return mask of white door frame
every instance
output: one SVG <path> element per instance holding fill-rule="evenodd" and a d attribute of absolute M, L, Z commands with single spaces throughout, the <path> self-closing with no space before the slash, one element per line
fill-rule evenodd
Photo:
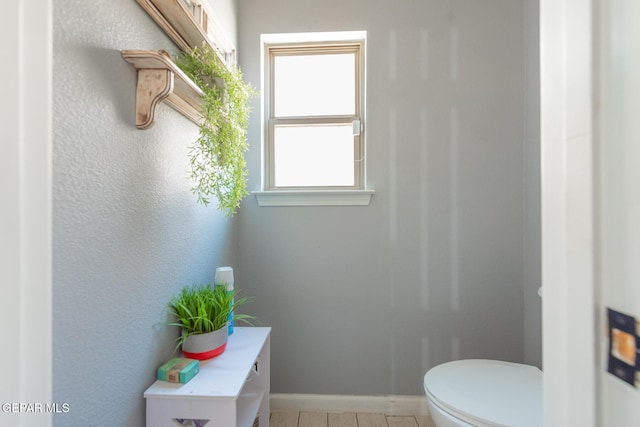
<path fill-rule="evenodd" d="M 0 214 L 0 277 L 2 293 L 2 311 L 4 321 L 0 323 L 0 336 L 5 350 L 0 353 L 0 364 L 3 368 L 3 385 L 0 389 L 1 418 L 16 426 L 51 425 L 51 414 L 41 409 L 52 400 L 52 327 L 51 309 L 52 281 L 51 275 L 52 233 L 51 215 L 52 87 L 52 1 L 5 0 L 0 3 L 0 27 L 5 48 L 0 73 L 1 89 L 0 125 L 2 154 L 0 158 L 0 194 L 3 204 Z M 35 404 L 30 409 L 19 404 Z"/>
<path fill-rule="evenodd" d="M 596 360 L 594 302 L 595 289 L 594 280 L 593 180 L 594 176 L 593 158 L 592 57 L 592 0 L 540 0 L 541 74 L 542 243 L 543 319 L 544 418 L 546 427 L 596 427 Z"/>

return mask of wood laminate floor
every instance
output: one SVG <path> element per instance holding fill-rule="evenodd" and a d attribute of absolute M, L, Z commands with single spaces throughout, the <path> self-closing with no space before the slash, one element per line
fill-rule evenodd
<path fill-rule="evenodd" d="M 280 411 L 272 412 L 270 418 L 270 427 L 436 427 L 430 416 L 396 416 L 380 414 L 358 413 L 335 413 L 313 412 L 299 412 Z"/>

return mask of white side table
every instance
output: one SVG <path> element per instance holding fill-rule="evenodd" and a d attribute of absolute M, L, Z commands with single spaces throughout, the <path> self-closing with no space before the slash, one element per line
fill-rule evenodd
<path fill-rule="evenodd" d="M 229 338 L 226 349 L 221 355 L 209 360 L 200 362 L 200 372 L 186 384 L 181 384 L 157 381 L 145 391 L 144 396 L 146 400 L 146 427 L 179 427 L 182 420 L 195 420 L 191 422 L 184 422 L 184 426 L 227 427 L 252 427 L 257 415 L 259 420 L 259 427 L 269 427 L 270 355 L 270 327 L 235 327 L 234 332 Z"/>

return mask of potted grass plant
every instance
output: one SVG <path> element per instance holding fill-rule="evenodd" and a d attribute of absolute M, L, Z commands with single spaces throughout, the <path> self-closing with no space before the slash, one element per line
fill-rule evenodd
<path fill-rule="evenodd" d="M 249 297 L 240 295 L 234 290 L 227 290 L 226 286 L 204 284 L 185 287 L 169 301 L 169 307 L 176 321 L 169 326 L 177 326 L 182 330 L 176 348 L 182 347 L 183 357 L 200 360 L 206 360 L 219 355 L 225 350 L 228 338 L 228 320 L 231 312 L 235 320 L 249 323 L 255 317 L 245 314 L 238 314 L 236 308 L 250 301 Z"/>
<path fill-rule="evenodd" d="M 256 94 L 256 89 L 244 81 L 239 67 L 224 65 L 216 53 L 209 45 L 204 44 L 176 56 L 174 60 L 177 66 L 198 85 L 203 92 L 201 113 L 203 117 L 198 138 L 190 149 L 191 177 L 196 185 L 192 189 L 200 203 L 207 205 L 212 197 L 217 197 L 218 207 L 228 218 L 233 215 L 243 199 L 248 193 L 246 187 L 247 172 L 244 154 L 247 150 L 246 131 L 250 111 L 249 102 Z"/>

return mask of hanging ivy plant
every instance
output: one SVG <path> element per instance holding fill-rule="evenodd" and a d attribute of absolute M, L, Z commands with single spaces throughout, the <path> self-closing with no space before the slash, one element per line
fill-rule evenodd
<path fill-rule="evenodd" d="M 207 205 L 214 196 L 218 199 L 218 208 L 228 217 L 233 215 L 243 199 L 248 193 L 246 187 L 247 172 L 244 154 L 247 150 L 246 131 L 250 111 L 249 102 L 256 93 L 255 89 L 243 80 L 241 70 L 237 67 L 227 68 L 209 45 L 203 45 L 179 54 L 174 61 L 204 92 L 202 110 L 203 122 L 200 126 L 200 135 L 191 147 L 189 153 L 192 179 L 196 182 L 192 190 L 200 203 Z"/>

